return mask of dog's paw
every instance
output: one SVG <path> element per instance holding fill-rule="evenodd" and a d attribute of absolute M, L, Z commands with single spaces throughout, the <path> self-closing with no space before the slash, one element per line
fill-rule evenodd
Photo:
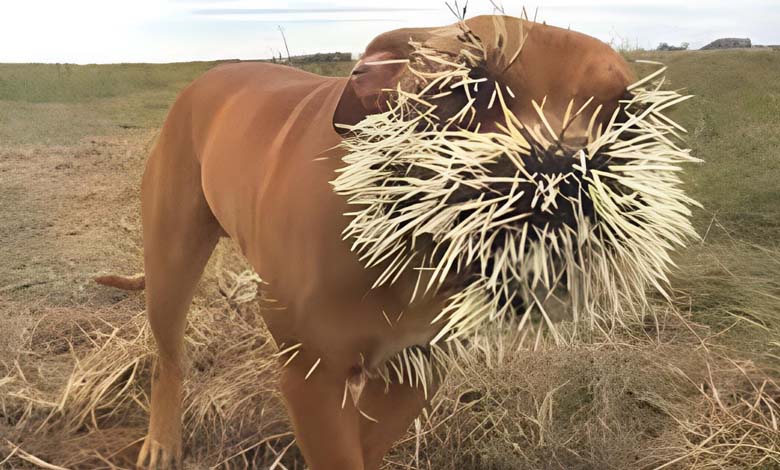
<path fill-rule="evenodd" d="M 182 451 L 180 442 L 175 444 L 164 445 L 150 436 L 147 436 L 137 458 L 136 467 L 139 470 L 178 470 L 182 469 Z"/>

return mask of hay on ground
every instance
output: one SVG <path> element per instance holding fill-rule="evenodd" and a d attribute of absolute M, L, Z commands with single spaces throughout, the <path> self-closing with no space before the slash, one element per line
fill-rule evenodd
<path fill-rule="evenodd" d="M 780 326 L 777 302 L 770 301 L 780 293 L 780 254 L 736 242 L 727 249 L 721 245 L 692 248 L 679 259 L 682 271 L 676 275 L 688 281 L 673 293 L 675 306 L 654 306 L 656 320 L 630 324 L 607 335 L 589 335 L 583 328 L 565 344 L 556 344 L 553 338 L 489 329 L 475 338 L 471 354 L 454 364 L 431 407 L 386 458 L 385 468 L 458 469 L 621 468 L 771 468 L 780 464 L 780 386 Z M 15 360 L 7 361 L 0 387 L 1 430 L 7 441 L 0 442 L 0 461 L 14 468 L 46 468 L 45 463 L 69 469 L 131 468 L 146 427 L 150 370 L 154 359 L 150 337 L 142 312 L 130 313 L 138 302 L 113 310 L 90 312 L 68 319 L 63 309 L 24 329 L 24 347 Z M 273 355 L 275 348 L 260 318 L 258 301 L 235 305 L 222 301 L 211 307 L 196 306 L 191 313 L 187 339 L 189 367 L 185 401 L 185 461 L 190 468 L 268 468 L 275 462 L 288 469 L 304 467 L 276 388 L 278 365 Z M 43 351 L 59 351 L 73 367 L 69 374 L 60 366 L 49 369 L 39 359 Z M 55 381 L 49 373 L 50 369 L 66 372 Z"/>

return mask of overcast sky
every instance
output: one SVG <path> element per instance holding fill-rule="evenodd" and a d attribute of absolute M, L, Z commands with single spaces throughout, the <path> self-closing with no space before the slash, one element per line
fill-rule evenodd
<path fill-rule="evenodd" d="M 284 50 L 277 25 L 284 27 L 292 55 L 336 51 L 360 52 L 372 37 L 383 31 L 404 27 L 450 24 L 454 19 L 441 0 L 356 1 L 352 0 L 310 1 L 230 0 L 0 0 L 0 62 L 65 62 L 88 63 L 129 62 L 163 62 L 239 58 L 244 59 L 267 58 Z M 648 48 L 663 42 L 674 44 L 689 42 L 694 48 L 720 37 L 749 37 L 757 44 L 780 44 L 780 0 L 690 0 L 686 2 L 666 0 L 596 0 L 590 1 L 538 0 L 534 3 L 504 0 L 505 12 L 519 16 L 523 4 L 531 14 L 538 8 L 538 20 L 590 34 L 605 41 L 626 42 Z M 490 13 L 493 8 L 489 0 L 470 0 L 469 15 Z"/>

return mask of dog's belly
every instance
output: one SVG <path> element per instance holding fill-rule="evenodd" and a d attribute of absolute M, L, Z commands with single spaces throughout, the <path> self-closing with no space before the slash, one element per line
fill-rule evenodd
<path fill-rule="evenodd" d="M 344 199 L 333 192 L 330 183 L 335 177 L 335 170 L 342 165 L 339 151 L 333 149 L 341 140 L 332 127 L 332 115 L 344 84 L 343 80 L 318 77 L 290 69 L 273 67 L 253 79 L 251 71 L 237 71 L 247 76 L 242 80 L 230 75 L 207 87 L 201 103 L 213 103 L 206 109 L 193 109 L 195 140 L 201 167 L 203 189 L 211 210 L 227 234 L 236 241 L 257 272 L 269 285 L 269 292 L 285 309 L 267 311 L 266 320 L 278 342 L 300 342 L 348 365 L 363 359 L 377 364 L 405 347 L 426 343 L 439 329 L 429 324 L 440 308 L 434 298 L 410 307 L 408 302 L 412 287 L 407 279 L 390 288 L 370 289 L 378 273 L 365 269 L 342 236 L 349 208 Z"/>

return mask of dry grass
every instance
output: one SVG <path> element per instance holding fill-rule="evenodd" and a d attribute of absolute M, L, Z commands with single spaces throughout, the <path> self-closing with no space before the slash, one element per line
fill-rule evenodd
<path fill-rule="evenodd" d="M 526 468 L 597 469 L 606 468 L 771 468 L 770 464 L 780 464 L 780 442 L 777 428 L 779 385 L 749 362 L 734 362 L 696 349 L 696 341 L 681 345 L 678 338 L 672 343 L 669 339 L 641 342 L 630 339 L 616 347 L 614 342 L 576 345 L 566 349 L 557 348 L 515 352 L 488 369 L 481 360 L 468 365 L 456 387 L 446 389 L 422 429 L 420 451 L 413 435 L 404 446 L 395 449 L 390 468 L 404 468 L 412 455 L 420 454 L 419 468 L 500 469 Z M 688 330 L 681 325 L 675 336 Z"/>
<path fill-rule="evenodd" d="M 651 55 L 670 64 L 672 87 L 685 85 L 698 97 L 674 117 L 691 130 L 691 144 L 706 163 L 686 176 L 693 194 L 729 228 L 722 231 L 710 212 L 698 212 L 697 228 L 707 241 L 678 255 L 679 270 L 674 277 L 676 315 L 662 307 L 654 311 L 659 320 L 602 336 L 581 336 L 568 345 L 521 343 L 518 338 L 482 340 L 474 357 L 451 371 L 431 410 L 387 457 L 386 469 L 577 469 L 676 468 L 712 469 L 779 468 L 780 286 L 777 166 L 778 60 L 771 51 L 744 54 L 728 52 Z M 177 86 L 74 103 L 31 103 L 1 99 L 0 198 L 4 202 L 0 223 L 0 468 L 129 468 L 146 428 L 149 374 L 153 361 L 143 315 L 142 297 L 95 288 L 88 280 L 102 270 L 132 273 L 140 271 L 137 186 L 147 147 Z M 221 289 L 215 272 L 245 270 L 234 251 L 220 247 L 226 262 L 210 264 L 190 315 L 185 454 L 188 468 L 232 467 L 303 468 L 274 384 L 277 371 L 257 302 L 239 303 L 253 288 L 224 277 Z M 185 82 L 195 72 L 186 66 L 172 83 Z M 733 232 L 750 243 L 730 239 Z"/>
<path fill-rule="evenodd" d="M 646 322 L 604 335 L 581 335 L 567 345 L 556 345 L 550 340 L 495 332 L 474 342 L 472 356 L 454 366 L 431 408 L 386 459 L 386 468 L 462 469 L 621 468 L 772 468 L 780 463 L 780 391 L 776 352 L 779 327 L 777 305 L 763 300 L 776 294 L 777 285 L 766 279 L 780 279 L 780 254 L 735 243 L 742 258 L 721 258 L 718 245 L 693 248 L 681 256 L 682 271 L 693 269 L 704 274 L 677 291 L 676 308 L 658 306 Z M 121 306 L 89 318 L 57 318 L 54 311 L 24 335 L 22 354 L 5 368 L 6 378 L 0 381 L 4 425 L 9 437 L 4 449 L 14 465 L 42 466 L 43 461 L 66 468 L 127 468 L 132 461 L 147 419 L 149 376 L 154 360 L 149 332 L 141 312 L 128 319 Z M 221 278 L 223 299 L 193 309 L 187 334 L 190 377 L 186 384 L 185 449 L 189 468 L 304 468 L 275 387 L 278 371 L 272 342 L 260 318 L 260 301 L 252 300 L 256 278 L 230 273 Z M 48 351 L 64 351 L 72 358 L 73 370 L 54 381 L 36 361 L 24 355 L 40 355 Z M 754 279 L 745 272 L 761 262 L 765 276 Z M 693 321 L 698 317 L 721 320 L 708 325 Z M 706 288 L 736 282 L 738 289 Z M 752 337 L 748 344 L 737 340 Z"/>
<path fill-rule="evenodd" d="M 149 376 L 154 363 L 153 342 L 143 311 L 126 320 L 101 312 L 99 324 L 91 324 L 82 317 L 65 322 L 51 321 L 53 315 L 45 318 L 48 331 L 30 330 L 19 357 L 6 371 L 6 377 L 0 381 L 3 414 L 12 442 L 20 446 L 14 458 L 32 463 L 23 452 L 67 468 L 102 468 L 110 465 L 129 466 L 144 432 L 149 400 Z M 193 308 L 186 337 L 191 375 L 186 385 L 184 422 L 186 447 L 192 449 L 191 458 L 201 464 L 229 468 L 250 468 L 252 463 L 271 462 L 282 456 L 278 450 L 288 448 L 292 439 L 287 420 L 276 390 L 275 346 L 260 317 L 260 308 L 251 295 L 253 279 L 239 276 L 221 282 L 243 295 L 240 300 L 226 298 L 221 307 Z M 38 355 L 51 348 L 65 349 L 72 359 L 73 368 L 65 380 L 55 381 L 39 368 L 32 367 L 25 371 L 23 355 Z M 69 324 L 79 326 L 67 335 Z M 58 440 L 63 445 L 51 446 L 52 440 Z"/>
<path fill-rule="evenodd" d="M 410 435 L 404 445 L 395 449 L 388 468 L 406 468 L 411 456 L 418 455 L 414 468 L 500 469 L 537 468 L 585 469 L 664 468 L 717 469 L 780 468 L 780 321 L 780 253 L 734 241 L 731 246 L 709 245 L 694 247 L 680 255 L 675 309 L 656 308 L 657 319 L 603 336 L 583 337 L 563 347 L 545 343 L 518 348 L 506 335 L 503 341 L 485 341 L 478 355 L 454 373 L 424 424 L 419 438 Z"/>

